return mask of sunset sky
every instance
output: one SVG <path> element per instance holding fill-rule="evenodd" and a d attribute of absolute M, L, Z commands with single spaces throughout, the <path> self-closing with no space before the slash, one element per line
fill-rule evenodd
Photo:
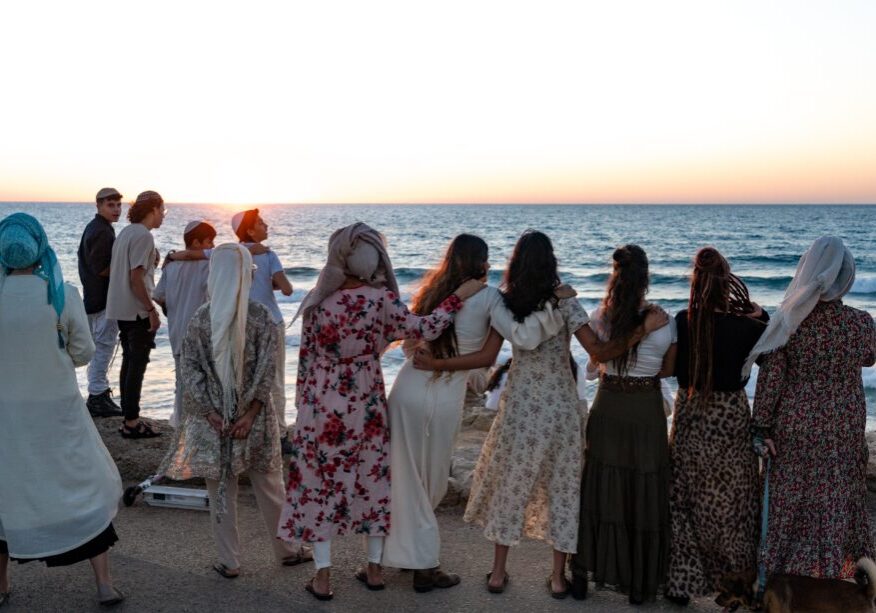
<path fill-rule="evenodd" d="M 0 8 L 0 47 L 3 89 L 0 98 L 0 200 L 91 201 L 98 187 L 113 185 L 131 198 L 144 189 L 157 189 L 169 202 L 264 203 L 289 202 L 756 203 L 875 203 L 876 195 L 876 3 L 870 0 L 832 2 L 776 1 L 604 2 L 355 1 L 218 3 L 179 1 L 140 2 L 4 2 Z"/>

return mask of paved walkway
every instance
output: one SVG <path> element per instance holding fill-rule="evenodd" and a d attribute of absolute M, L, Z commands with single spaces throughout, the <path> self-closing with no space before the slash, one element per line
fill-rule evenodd
<path fill-rule="evenodd" d="M 361 539 L 354 537 L 339 538 L 333 548 L 335 599 L 330 603 L 319 603 L 303 590 L 303 585 L 313 572 L 311 564 L 287 569 L 274 564 L 267 536 L 251 495 L 243 487 L 240 504 L 240 529 L 243 546 L 243 576 L 233 580 L 223 579 L 210 569 L 215 557 L 207 512 L 152 508 L 139 501 L 134 507 L 122 509 L 115 524 L 121 540 L 110 554 L 117 587 L 127 595 L 127 600 L 113 611 L 198 612 L 348 611 L 389 612 L 471 612 L 494 611 L 502 613 L 556 611 L 720 611 L 709 599 L 702 599 L 684 610 L 662 601 L 642 607 L 629 607 L 624 596 L 605 590 L 594 593 L 585 601 L 552 600 L 543 585 L 550 569 L 550 550 L 543 543 L 527 541 L 512 550 L 508 568 L 512 579 L 504 595 L 491 595 L 484 589 L 484 577 L 490 566 L 492 547 L 475 527 L 465 524 L 456 510 L 440 513 L 446 568 L 462 575 L 462 584 L 456 588 L 417 595 L 410 587 L 411 574 L 387 569 L 387 589 L 382 592 L 369 592 L 351 576 L 364 558 Z M 93 577 L 88 563 L 50 570 L 39 563 L 11 564 L 12 598 L 2 613 L 106 611 L 95 604 Z"/>

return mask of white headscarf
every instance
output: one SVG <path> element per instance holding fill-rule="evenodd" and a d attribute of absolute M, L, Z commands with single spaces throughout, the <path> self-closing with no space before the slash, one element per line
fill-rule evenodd
<path fill-rule="evenodd" d="M 335 231 L 330 237 L 326 264 L 320 274 L 315 287 L 305 296 L 293 320 L 302 315 L 306 315 L 323 300 L 341 287 L 348 275 L 362 280 L 367 284 L 377 287 L 384 286 L 398 294 L 398 287 L 386 247 L 384 236 L 363 222 L 358 222 Z"/>
<path fill-rule="evenodd" d="M 210 307 L 212 353 L 216 371 L 223 388 L 223 417 L 227 422 L 235 418 L 236 396 L 242 384 L 244 351 L 249 298 L 252 281 L 252 257 L 249 251 L 239 244 L 227 243 L 215 248 L 211 256 L 207 287 Z"/>
<path fill-rule="evenodd" d="M 237 416 L 237 403 L 243 380 L 243 367 L 250 288 L 252 284 L 252 257 L 249 251 L 239 244 L 227 243 L 214 248 L 211 256 L 207 287 L 209 297 L 212 355 L 216 370 L 223 391 L 221 412 L 224 426 L 228 427 Z M 226 511 L 226 495 L 227 482 L 230 476 L 233 440 L 227 436 L 221 439 L 220 450 L 220 481 L 217 504 L 217 522 Z"/>
<path fill-rule="evenodd" d="M 851 289 L 855 276 L 855 263 L 852 254 L 838 237 L 824 236 L 817 239 L 800 259 L 794 276 L 776 312 L 770 319 L 767 327 L 751 351 L 743 367 L 742 374 L 743 379 L 748 378 L 752 366 L 758 356 L 775 350 L 784 346 L 792 335 L 820 301 L 827 302 L 839 299 Z"/>

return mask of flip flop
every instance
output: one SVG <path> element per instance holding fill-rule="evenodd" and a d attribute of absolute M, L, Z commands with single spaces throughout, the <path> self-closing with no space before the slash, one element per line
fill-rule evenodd
<path fill-rule="evenodd" d="M 319 592 L 313 587 L 313 583 L 316 577 L 312 577 L 305 585 L 305 590 L 308 592 L 318 600 L 323 601 L 329 601 L 333 599 L 333 592 L 323 593 Z"/>
<path fill-rule="evenodd" d="M 495 594 L 499 594 L 503 593 L 509 582 L 510 577 L 506 570 L 504 579 L 501 586 L 493 586 L 489 583 L 492 573 L 492 572 L 487 573 L 486 577 L 487 583 L 487 588 L 488 592 Z"/>
<path fill-rule="evenodd" d="M 237 573 L 228 572 L 232 570 L 223 564 L 217 563 L 212 566 L 213 570 L 223 577 L 227 579 L 233 579 L 239 577 L 240 573 L 239 568 Z"/>
<path fill-rule="evenodd" d="M 360 582 L 364 583 L 367 588 L 372 591 L 380 591 L 385 589 L 385 583 L 376 584 L 372 584 L 368 582 L 367 577 L 367 572 L 365 569 L 361 569 L 356 572 L 355 577 Z"/>
<path fill-rule="evenodd" d="M 303 547 L 297 553 L 283 558 L 281 562 L 281 566 L 292 567 L 307 562 L 313 561 L 313 554 L 312 549 Z"/>
<path fill-rule="evenodd" d="M 110 607 L 120 603 L 126 598 L 120 591 L 113 587 L 108 587 L 102 594 L 100 589 L 98 595 L 98 602 L 101 607 Z"/>

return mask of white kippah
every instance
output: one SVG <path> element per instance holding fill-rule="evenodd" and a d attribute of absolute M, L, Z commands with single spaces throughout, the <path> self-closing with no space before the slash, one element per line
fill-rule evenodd
<path fill-rule="evenodd" d="M 187 234 L 203 223 L 207 223 L 204 220 L 200 219 L 196 220 L 190 222 L 186 225 L 184 230 L 184 234 Z"/>

